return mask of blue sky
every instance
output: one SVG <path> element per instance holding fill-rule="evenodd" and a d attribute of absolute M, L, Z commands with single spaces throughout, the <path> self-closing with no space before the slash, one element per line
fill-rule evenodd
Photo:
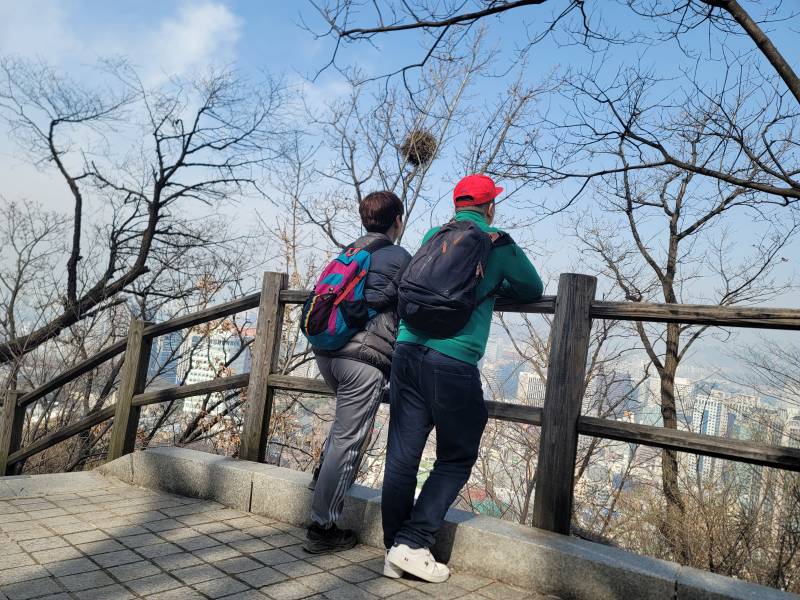
<path fill-rule="evenodd" d="M 308 2 L 296 2 L 229 0 L 140 1 L 120 2 L 77 0 L 0 0 L 0 53 L 39 56 L 81 77 L 98 56 L 124 55 L 140 66 L 143 79 L 158 82 L 168 73 L 182 73 L 205 66 L 209 61 L 234 63 L 245 72 L 255 75 L 261 66 L 285 75 L 303 88 L 312 105 L 343 95 L 348 89 L 341 75 L 330 69 L 312 83 L 302 77 L 315 72 L 329 60 L 332 47 L 331 39 L 314 40 L 312 35 L 297 25 L 301 11 L 311 25 L 324 27 Z M 12 149 L 5 139 L 0 139 L 0 192 L 7 198 L 35 198 L 51 208 L 63 208 L 68 197 L 62 180 L 37 172 L 10 156 Z M 383 74 L 405 63 L 409 56 L 419 56 L 419 40 L 415 33 L 376 39 L 378 49 L 362 44 L 344 49 L 342 64 L 356 63 L 370 73 Z M 525 41 L 526 27 L 541 21 L 557 3 L 513 11 L 502 19 L 492 19 L 489 37 L 496 40 L 503 53 L 496 64 L 498 72 L 505 69 L 515 45 Z M 533 49 L 529 78 L 535 78 L 557 65 L 577 67 L 589 65 L 587 52 L 579 46 L 557 48 L 550 40 Z M 674 44 L 665 44 L 648 49 L 641 57 L 644 62 L 656 64 L 664 72 L 674 71 L 685 60 Z M 603 5 L 606 20 L 622 30 L 636 29 L 642 24 L 610 1 Z M 789 59 L 797 63 L 796 33 L 783 24 L 772 38 Z M 476 102 L 491 100 L 504 85 L 502 78 L 485 78 L 478 82 Z M 541 224 L 535 235 L 542 239 L 555 237 L 555 220 Z M 613 60 L 633 59 L 632 48 L 616 48 L 611 51 Z M 445 195 L 450 184 L 442 174 L 438 186 Z M 700 32 L 694 40 L 698 45 L 708 41 L 707 32 Z M 247 207 L 270 211 L 270 206 L 247 203 Z M 783 298 L 779 304 L 796 305 L 796 298 Z M 708 63 L 709 77 L 714 77 L 714 64 Z M 751 42 L 746 39 L 740 42 L 745 49 Z"/>

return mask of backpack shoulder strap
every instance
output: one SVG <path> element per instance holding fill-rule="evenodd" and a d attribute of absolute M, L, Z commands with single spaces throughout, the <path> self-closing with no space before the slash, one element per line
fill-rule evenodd
<path fill-rule="evenodd" d="M 371 254 L 378 250 L 395 244 L 386 237 L 383 238 L 379 238 L 371 242 L 365 246 L 361 247 L 361 249 Z M 351 244 L 343 249 L 343 253 L 356 248 L 355 244 Z"/>
<path fill-rule="evenodd" d="M 412 259 L 412 255 L 407 254 L 404 259 L 401 265 L 398 269 L 393 278 L 391 282 L 396 290 L 399 288 L 400 282 L 405 271 Z"/>
<path fill-rule="evenodd" d="M 514 245 L 516 244 L 509 234 L 503 231 L 499 231 L 497 232 L 487 232 L 487 234 L 490 238 L 492 243 L 492 249 L 507 245 Z M 516 246 L 513 251 L 516 255 Z"/>

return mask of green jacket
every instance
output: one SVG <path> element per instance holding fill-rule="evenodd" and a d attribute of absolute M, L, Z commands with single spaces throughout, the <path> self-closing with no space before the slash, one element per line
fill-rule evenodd
<path fill-rule="evenodd" d="M 489 298 L 477 306 L 468 322 L 455 336 L 448 338 L 438 338 L 430 336 L 401 322 L 397 342 L 413 343 L 426 346 L 440 353 L 475 366 L 483 356 L 489 335 L 495 299 Z M 477 297 L 481 298 L 487 294 L 502 281 L 498 294 L 503 296 L 520 299 L 531 299 L 540 297 L 543 292 L 543 284 L 535 268 L 521 250 L 515 245 L 505 245 L 492 250 L 485 272 L 485 276 L 477 288 Z M 472 220 L 483 230 L 487 232 L 500 231 L 487 225 L 481 214 L 473 211 L 461 211 L 456 214 L 455 221 Z M 423 239 L 423 244 L 440 229 L 437 227 L 430 230 Z"/>

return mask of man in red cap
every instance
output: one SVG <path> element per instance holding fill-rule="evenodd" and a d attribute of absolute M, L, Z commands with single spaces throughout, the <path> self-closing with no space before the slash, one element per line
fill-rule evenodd
<path fill-rule="evenodd" d="M 476 291 L 477 303 L 465 325 L 452 336 L 438 337 L 402 321 L 393 356 L 390 384 L 390 415 L 386 465 L 382 491 L 382 515 L 386 556 L 384 574 L 390 577 L 400 577 L 404 571 L 432 582 L 445 581 L 449 575 L 448 567 L 434 560 L 429 550 L 448 510 L 467 481 L 478 456 L 480 440 L 488 418 L 477 364 L 485 352 L 494 306 L 494 294 L 520 299 L 532 299 L 543 295 L 543 284 L 536 270 L 521 250 L 513 242 L 493 247 L 482 271 Z M 472 175 L 461 180 L 454 189 L 455 221 L 471 221 L 496 241 L 499 230 L 491 227 L 496 211 L 495 198 L 503 191 L 488 176 Z M 437 460 L 415 503 L 418 468 L 427 437 L 436 428 Z M 421 251 L 438 257 L 446 256 L 447 245 L 426 248 L 425 244 L 441 230 L 437 227 L 426 233 Z M 448 296 L 449 290 L 432 290 Z M 460 229 L 473 229 L 462 222 Z M 415 265 L 413 259 L 405 277 Z M 460 238 L 449 241 L 452 247 Z"/>

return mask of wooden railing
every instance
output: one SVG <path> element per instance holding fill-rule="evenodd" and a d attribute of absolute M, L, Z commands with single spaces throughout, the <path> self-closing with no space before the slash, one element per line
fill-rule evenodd
<path fill-rule="evenodd" d="M 159 324 L 133 321 L 127 339 L 115 344 L 32 391 L 9 391 L 4 398 L 0 434 L 0 473 L 11 474 L 16 464 L 109 419 L 113 419 L 108 454 L 108 461 L 134 451 L 141 407 L 194 396 L 248 387 L 248 397 L 239 456 L 245 460 L 264 462 L 274 392 L 280 390 L 333 395 L 323 380 L 280 375 L 277 370 L 285 305 L 304 303 L 310 292 L 287 290 L 287 275 L 267 272 L 264 276 L 261 292 Z M 800 472 L 800 449 L 706 435 L 580 415 L 592 320 L 603 319 L 682 323 L 713 326 L 800 330 L 800 309 L 714 307 L 701 305 L 655 304 L 595 301 L 596 278 L 577 274 L 561 274 L 556 296 L 546 296 L 529 302 L 498 298 L 494 309 L 499 312 L 554 314 L 544 408 L 487 401 L 490 418 L 541 426 L 541 438 L 532 522 L 536 527 L 564 534 L 569 532 L 578 438 L 579 434 L 691 453 Z M 143 391 L 154 337 L 178 331 L 256 307 L 260 308 L 250 372 L 200 383 L 148 392 Z M 21 448 L 21 443 L 26 407 L 124 351 L 124 364 L 116 403 Z"/>

